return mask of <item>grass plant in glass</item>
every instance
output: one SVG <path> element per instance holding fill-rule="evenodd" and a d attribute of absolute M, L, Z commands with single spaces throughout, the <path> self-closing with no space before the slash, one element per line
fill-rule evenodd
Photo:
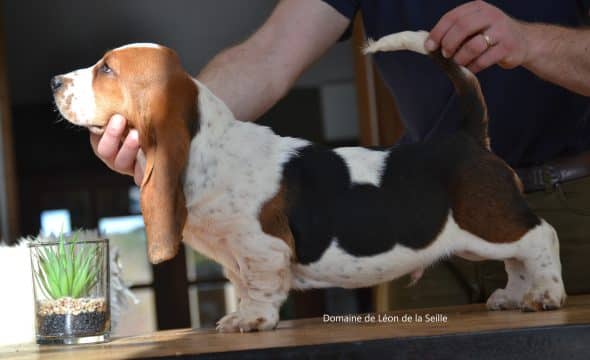
<path fill-rule="evenodd" d="M 108 239 L 79 240 L 77 233 L 69 238 L 62 234 L 57 238 L 41 238 L 30 243 L 31 257 L 35 294 L 37 343 L 60 343 L 73 344 L 105 341 L 108 337 L 110 329 Z"/>

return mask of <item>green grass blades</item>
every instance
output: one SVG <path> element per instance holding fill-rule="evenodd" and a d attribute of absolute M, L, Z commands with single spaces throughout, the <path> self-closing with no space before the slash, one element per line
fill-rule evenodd
<path fill-rule="evenodd" d="M 58 299 L 64 297 L 68 297 L 77 298 L 87 296 L 96 284 L 98 280 L 98 273 L 102 260 L 103 255 L 97 243 L 83 243 L 78 241 L 78 233 L 75 233 L 71 238 L 66 239 L 63 233 L 59 236 L 57 243 L 45 246 L 36 247 L 37 251 L 38 266 L 35 272 L 35 279 L 45 295 L 53 299 Z"/>

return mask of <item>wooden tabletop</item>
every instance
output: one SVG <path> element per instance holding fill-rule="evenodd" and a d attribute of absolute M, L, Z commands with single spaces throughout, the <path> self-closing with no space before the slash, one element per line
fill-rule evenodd
<path fill-rule="evenodd" d="M 377 340 L 391 340 L 441 338 L 440 335 L 462 334 L 467 335 L 478 334 L 484 337 L 496 333 L 507 334 L 525 329 L 558 329 L 561 334 L 566 328 L 578 333 L 590 329 L 589 327 L 575 325 L 590 324 L 590 295 L 569 297 L 566 307 L 556 311 L 532 313 L 522 313 L 518 311 L 503 311 L 489 312 L 480 304 L 406 311 L 391 312 L 387 318 L 381 317 L 382 323 L 376 315 L 372 322 L 363 315 L 360 323 L 328 323 L 319 318 L 281 322 L 277 330 L 268 332 L 236 334 L 219 334 L 212 330 L 194 330 L 188 329 L 165 331 L 139 336 L 118 338 L 104 344 L 69 346 L 40 346 L 31 344 L 0 348 L 0 359 L 10 358 L 19 359 L 101 359 L 146 358 L 205 355 L 241 351 L 245 354 L 249 351 L 256 351 L 261 354 L 261 350 L 278 352 L 277 348 L 283 349 L 298 348 L 310 349 L 321 344 L 335 344 L 349 343 L 360 344 Z"/>

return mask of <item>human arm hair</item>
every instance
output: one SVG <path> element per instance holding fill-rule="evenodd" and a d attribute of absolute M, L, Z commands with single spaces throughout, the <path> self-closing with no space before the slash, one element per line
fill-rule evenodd
<path fill-rule="evenodd" d="M 528 54 L 521 65 L 545 80 L 557 84 L 569 90 L 590 97 L 590 29 L 584 28 L 568 28 L 554 25 L 538 24 L 530 24 L 522 23 L 528 44 Z"/>

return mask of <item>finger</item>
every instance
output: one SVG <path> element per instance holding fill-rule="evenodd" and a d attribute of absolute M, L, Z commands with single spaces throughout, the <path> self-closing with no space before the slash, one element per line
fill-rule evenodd
<path fill-rule="evenodd" d="M 117 154 L 113 165 L 115 170 L 126 174 L 133 175 L 134 166 L 139 149 L 139 145 L 138 134 L 137 130 L 131 129 L 129 133 L 120 149 Z"/>
<path fill-rule="evenodd" d="M 496 45 L 491 47 L 485 52 L 480 56 L 469 64 L 467 68 L 474 73 L 481 71 L 497 63 L 502 60 L 505 55 L 505 50 L 500 46 Z"/>
<path fill-rule="evenodd" d="M 444 15 L 433 28 L 430 32 L 429 36 L 425 42 L 425 46 L 428 51 L 434 51 L 439 47 L 442 39 L 455 22 L 469 14 L 480 9 L 481 5 L 478 1 L 473 1 L 457 7 L 451 10 Z"/>
<path fill-rule="evenodd" d="M 110 120 L 97 146 L 97 155 L 106 162 L 111 162 L 115 157 L 119 149 L 122 137 L 126 124 L 126 120 L 120 115 L 114 115 Z"/>
<path fill-rule="evenodd" d="M 482 55 L 488 48 L 488 45 L 484 38 L 482 34 L 477 34 L 470 39 L 461 46 L 452 59 L 458 64 L 464 66 L 471 63 L 475 59 Z"/>
<path fill-rule="evenodd" d="M 467 39 L 473 37 L 490 26 L 490 20 L 484 16 L 478 15 L 468 16 L 454 23 L 453 25 L 444 36 L 440 43 L 443 50 L 443 56 L 448 57 L 452 57 Z"/>

